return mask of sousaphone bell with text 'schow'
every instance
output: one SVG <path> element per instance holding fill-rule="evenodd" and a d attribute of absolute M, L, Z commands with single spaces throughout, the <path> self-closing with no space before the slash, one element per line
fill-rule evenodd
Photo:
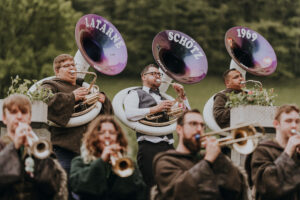
<path fill-rule="evenodd" d="M 197 42 L 189 36 L 181 32 L 174 30 L 166 30 L 157 34 L 154 38 L 152 44 L 152 52 L 155 60 L 163 74 L 161 79 L 160 94 L 168 100 L 174 100 L 174 98 L 165 93 L 174 78 L 178 82 L 189 84 L 197 83 L 205 77 L 208 69 L 208 65 L 205 53 Z M 124 89 L 115 95 L 112 103 L 116 116 L 125 124 L 136 131 L 149 135 L 154 135 L 156 136 L 169 134 L 176 129 L 176 117 L 166 123 L 166 122 L 153 122 L 148 123 L 147 120 L 133 121 L 129 121 L 126 117 L 123 106 L 123 102 L 129 91 L 138 87 L 132 87 Z M 179 112 L 175 111 L 166 111 L 166 114 L 173 113 L 177 116 Z M 149 116 L 152 120 L 152 116 Z"/>

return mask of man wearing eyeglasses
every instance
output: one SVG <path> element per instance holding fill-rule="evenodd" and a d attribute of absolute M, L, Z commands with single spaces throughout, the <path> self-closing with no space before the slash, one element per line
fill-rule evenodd
<path fill-rule="evenodd" d="M 59 161 L 65 170 L 69 173 L 70 167 L 70 163 L 73 157 L 79 155 L 80 151 L 81 141 L 83 133 L 86 132 L 87 124 L 75 127 L 66 127 L 74 111 L 74 107 L 76 103 L 83 100 L 88 93 L 88 89 L 84 87 L 77 80 L 77 73 L 73 73 L 77 70 L 76 69 L 74 61 L 73 56 L 66 54 L 61 54 L 55 58 L 53 64 L 53 68 L 56 77 L 50 80 L 44 81 L 42 85 L 43 87 L 48 88 L 54 93 L 54 96 L 49 99 L 48 106 L 48 119 L 61 127 L 54 126 L 50 126 L 49 130 L 51 133 L 51 142 L 53 143 L 54 149 Z M 99 95 L 99 100 L 102 104 L 108 101 L 104 94 Z"/>
<path fill-rule="evenodd" d="M 159 71 L 158 67 L 154 64 L 150 64 L 145 67 L 141 72 L 141 76 L 143 87 L 131 90 L 127 96 L 124 101 L 125 112 L 128 120 L 135 121 L 145 118 L 146 115 L 158 113 L 171 108 L 174 104 L 173 102 L 162 97 L 159 91 L 159 87 L 161 84 L 161 77 L 162 75 Z M 153 136 L 144 134 L 137 132 L 138 149 L 137 160 L 140 170 L 142 173 L 145 182 L 149 188 L 154 185 L 154 180 L 152 172 L 152 162 L 155 155 L 159 152 L 165 151 L 173 148 L 174 139 L 172 133 L 164 136 Z M 173 85 L 174 89 L 177 93 L 184 101 L 185 106 L 189 109 L 189 104 L 187 99 L 185 95 L 184 89 L 182 85 L 175 83 Z M 163 119 L 161 122 L 169 120 L 167 119 Z"/>
<path fill-rule="evenodd" d="M 178 118 L 176 131 L 179 137 L 179 141 L 176 150 L 171 150 L 157 154 L 154 159 L 153 164 L 154 174 L 157 185 L 153 189 L 153 199 L 165 200 L 178 199 L 192 200 L 205 199 L 217 200 L 221 199 L 240 200 L 247 199 L 247 193 L 246 180 L 237 167 L 234 166 L 230 160 L 221 151 L 218 142 L 215 137 L 204 137 L 205 123 L 200 113 L 196 108 L 185 112 L 182 116 Z M 202 146 L 205 148 L 205 153 L 199 153 Z"/>

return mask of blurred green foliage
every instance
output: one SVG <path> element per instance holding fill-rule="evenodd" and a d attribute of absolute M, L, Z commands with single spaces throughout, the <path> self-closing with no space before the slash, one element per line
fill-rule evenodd
<path fill-rule="evenodd" d="M 23 78 L 30 79 L 38 79 L 53 74 L 52 63 L 54 57 L 63 52 L 75 52 L 76 48 L 74 41 L 74 27 L 78 18 L 80 18 L 82 14 L 73 10 L 71 1 L 59 0 L 1 0 L 0 9 L 0 69 L 0 89 L 2 98 L 5 95 L 10 84 L 10 77 L 18 75 Z"/>
<path fill-rule="evenodd" d="M 195 1 L 187 0 L 74 0 L 1 0 L 0 13 L 0 96 L 3 97 L 9 85 L 10 77 L 18 74 L 21 78 L 34 79 L 40 79 L 53 74 L 52 65 L 53 58 L 61 53 L 69 53 L 74 55 L 77 50 L 74 34 L 75 24 L 82 15 L 93 13 L 101 16 L 107 19 L 116 26 L 125 40 L 128 51 L 128 63 L 122 75 L 137 75 L 146 64 L 155 62 L 152 55 L 152 41 L 156 34 L 167 29 L 174 29 L 185 33 L 195 39 L 203 49 L 207 56 L 209 69 L 208 76 L 219 75 L 228 68 L 231 59 L 225 48 L 224 41 L 224 36 L 227 30 L 234 26 L 246 26 L 258 32 L 266 38 L 273 47 L 277 55 L 278 61 L 277 71 L 270 77 L 277 78 L 293 78 L 300 75 L 299 61 L 300 57 L 300 1 L 290 0 L 276 0 L 272 1 L 262 0 L 229 0 L 225 1 L 221 0 L 206 1 L 202 0 Z"/>

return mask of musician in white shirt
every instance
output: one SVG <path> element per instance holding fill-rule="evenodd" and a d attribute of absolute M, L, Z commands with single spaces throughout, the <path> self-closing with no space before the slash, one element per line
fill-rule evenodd
<path fill-rule="evenodd" d="M 143 87 L 131 90 L 124 100 L 125 113 L 128 120 L 135 121 L 145 118 L 146 115 L 158 113 L 171 108 L 175 102 L 168 100 L 161 96 L 159 91 L 159 87 L 161 83 L 161 78 L 162 74 L 159 72 L 158 67 L 153 64 L 149 64 L 141 71 L 141 76 Z M 137 132 L 138 149 L 137 160 L 140 170 L 142 173 L 145 182 L 149 188 L 155 184 L 152 172 L 152 161 L 154 157 L 157 153 L 171 149 L 174 149 L 173 145 L 174 141 L 172 133 L 162 136 L 155 136 L 143 134 Z M 183 100 L 184 106 L 188 109 L 190 109 L 189 103 L 185 95 L 184 88 L 183 86 L 177 83 L 173 83 L 172 85 L 179 97 Z"/>

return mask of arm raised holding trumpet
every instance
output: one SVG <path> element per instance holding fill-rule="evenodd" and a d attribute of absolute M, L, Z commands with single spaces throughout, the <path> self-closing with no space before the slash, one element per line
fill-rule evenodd
<path fill-rule="evenodd" d="M 17 94 L 13 94 L 3 100 L 3 122 L 7 128 L 7 135 L 6 135 L 0 139 L 0 199 L 18 199 L 22 196 L 31 199 L 67 199 L 66 179 L 67 179 L 65 172 L 57 161 L 50 156 L 51 150 L 50 144 L 39 139 L 32 130 L 30 125 L 31 121 L 31 104 L 29 99 L 25 95 Z M 25 185 L 25 187 L 18 187 L 21 185 Z M 14 188 L 20 188 L 17 190 Z"/>

